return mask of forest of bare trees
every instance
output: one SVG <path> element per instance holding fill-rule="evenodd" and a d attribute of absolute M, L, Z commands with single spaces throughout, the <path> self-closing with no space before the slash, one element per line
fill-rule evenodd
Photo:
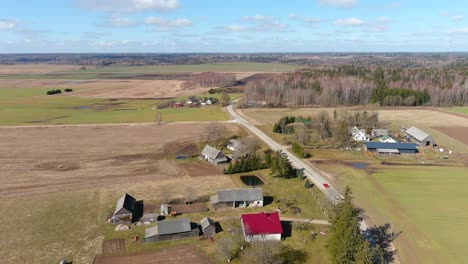
<path fill-rule="evenodd" d="M 455 69 L 441 68 L 426 68 L 420 69 L 400 68 L 364 67 L 346 65 L 344 66 L 324 66 L 306 69 L 292 73 L 287 73 L 250 83 L 246 86 L 244 100 L 245 106 L 258 106 L 277 107 L 319 105 L 326 106 L 349 105 L 362 105 L 373 103 L 392 105 L 426 105 L 441 106 L 464 105 L 468 103 L 468 70 L 464 68 Z M 377 97 L 373 91 L 377 89 L 383 92 Z M 391 89 L 401 89 L 397 94 Z"/>
<path fill-rule="evenodd" d="M 235 74 L 231 73 L 203 72 L 205 73 L 195 74 L 188 80 L 181 84 L 183 89 L 188 89 L 200 87 L 214 87 L 230 85 L 236 82 L 236 78 Z"/>

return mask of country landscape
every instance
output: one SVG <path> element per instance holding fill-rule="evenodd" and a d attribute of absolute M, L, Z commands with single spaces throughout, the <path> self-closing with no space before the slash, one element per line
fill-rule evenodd
<path fill-rule="evenodd" d="M 468 211 L 468 68 L 466 6 L 455 2 L 443 7 L 435 3 L 399 3 L 388 1 L 377 3 L 361 0 L 311 0 L 292 3 L 234 2 L 175 0 L 72 0 L 60 2 L 25 3 L 7 2 L 0 11 L 0 219 L 0 263 L 116 264 L 189 263 L 204 264 L 227 263 L 291 264 L 320 263 L 341 264 L 464 263 L 468 257 Z"/>

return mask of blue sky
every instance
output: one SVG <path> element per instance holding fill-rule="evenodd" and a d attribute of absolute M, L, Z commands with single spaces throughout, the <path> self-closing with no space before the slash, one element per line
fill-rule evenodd
<path fill-rule="evenodd" d="M 257 0 L 235 0 L 231 1 L 213 0 L 44 0 L 40 1 L 20 0 L 3 0 L 0 10 L 0 53 L 63 52 L 335 52 L 468 51 L 468 3 L 464 0 L 427 1 L 419 0 L 396 1 L 346 0 L 291 0 L 287 1 Z"/>

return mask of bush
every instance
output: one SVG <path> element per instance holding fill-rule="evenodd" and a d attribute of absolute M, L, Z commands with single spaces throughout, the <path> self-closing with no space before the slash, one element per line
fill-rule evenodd
<path fill-rule="evenodd" d="M 304 187 L 307 189 L 309 189 L 313 187 L 313 184 L 308 181 L 310 180 L 306 180 L 304 184 Z"/>
<path fill-rule="evenodd" d="M 73 92 L 73 89 L 69 88 L 67 88 L 63 91 L 68 92 Z"/>
<path fill-rule="evenodd" d="M 302 158 L 307 158 L 311 157 L 310 153 L 309 153 L 299 144 L 295 142 L 294 144 L 293 142 L 292 149 L 294 153 L 295 153 Z"/>
<path fill-rule="evenodd" d="M 59 89 L 55 89 L 57 90 L 51 90 L 47 91 L 47 95 L 61 94 L 63 92 Z"/>

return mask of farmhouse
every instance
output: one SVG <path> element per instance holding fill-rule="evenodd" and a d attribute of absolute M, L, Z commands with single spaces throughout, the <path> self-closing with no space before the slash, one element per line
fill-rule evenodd
<path fill-rule="evenodd" d="M 131 224 L 133 219 L 133 214 L 135 213 L 135 209 L 136 199 L 130 195 L 126 193 L 117 201 L 115 212 L 114 210 L 113 218 L 112 216 L 111 221 L 111 222 L 115 224 Z"/>
<path fill-rule="evenodd" d="M 355 126 L 351 129 L 351 132 L 352 136 L 355 141 L 369 141 L 369 137 L 364 129 L 360 129 Z"/>
<path fill-rule="evenodd" d="M 248 242 L 257 241 L 264 241 L 268 240 L 273 241 L 280 241 L 283 231 L 281 223 L 278 212 L 266 213 L 262 212 L 255 214 L 245 214 L 241 215 L 241 225 L 245 240 Z"/>
<path fill-rule="evenodd" d="M 263 194 L 261 188 L 245 188 L 241 189 L 230 189 L 218 190 L 217 195 L 211 196 L 210 201 L 212 209 L 217 210 L 217 209 L 226 208 L 249 207 L 263 207 Z"/>
<path fill-rule="evenodd" d="M 389 134 L 389 133 L 388 129 L 372 129 L 372 136 L 375 138 L 380 138 Z"/>
<path fill-rule="evenodd" d="M 407 138 L 409 138 L 416 142 L 418 145 L 423 146 L 433 146 L 435 142 L 434 141 L 434 140 L 430 135 L 416 127 L 413 126 L 408 129 L 405 132 L 407 136 Z"/>
<path fill-rule="evenodd" d="M 397 141 L 393 139 L 393 138 L 388 135 L 385 135 L 379 138 L 380 143 L 381 142 L 388 143 L 396 143 Z"/>
<path fill-rule="evenodd" d="M 145 243 L 180 239 L 184 238 L 195 237 L 199 236 L 199 230 L 197 224 L 192 224 L 188 218 L 179 218 L 181 219 L 162 221 L 158 222 L 157 226 L 152 227 L 145 229 Z"/>
<path fill-rule="evenodd" d="M 216 232 L 216 227 L 215 222 L 210 218 L 206 217 L 201 220 L 201 229 L 204 236 L 212 237 Z"/>
<path fill-rule="evenodd" d="M 373 142 L 366 142 L 365 145 L 365 149 L 370 152 L 376 152 L 380 154 L 413 154 L 417 152 L 416 145 L 417 144 L 411 143 L 393 143 Z"/>
<path fill-rule="evenodd" d="M 206 160 L 211 163 L 215 165 L 219 165 L 220 164 L 228 161 L 227 159 L 221 151 L 214 148 L 208 145 L 206 145 L 201 154 L 202 154 L 202 159 Z"/>

